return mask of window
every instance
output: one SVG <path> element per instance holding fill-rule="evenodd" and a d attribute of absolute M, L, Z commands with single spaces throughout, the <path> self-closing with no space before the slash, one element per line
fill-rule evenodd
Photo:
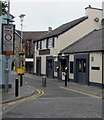
<path fill-rule="evenodd" d="M 82 72 L 83 71 L 82 62 L 80 59 L 78 62 L 78 72 Z"/>
<path fill-rule="evenodd" d="M 81 59 L 79 60 L 78 61 L 78 72 L 81 72 L 86 73 L 86 61 L 87 60 Z"/>
<path fill-rule="evenodd" d="M 74 65 L 72 60 L 71 62 L 70 60 L 70 73 L 73 73 L 73 67 L 74 69 L 73 65 Z"/>
<path fill-rule="evenodd" d="M 46 47 L 49 48 L 50 47 L 54 47 L 54 38 L 51 38 L 47 39 L 46 43 Z"/>
<path fill-rule="evenodd" d="M 91 57 L 91 61 L 93 62 L 94 61 L 94 57 Z"/>
<path fill-rule="evenodd" d="M 42 49 L 42 41 L 38 41 L 37 44 L 37 49 Z"/>

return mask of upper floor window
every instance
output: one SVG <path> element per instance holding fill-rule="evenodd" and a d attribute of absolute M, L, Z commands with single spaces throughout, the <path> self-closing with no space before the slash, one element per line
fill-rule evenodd
<path fill-rule="evenodd" d="M 47 38 L 46 44 L 46 48 L 53 47 L 54 47 L 54 38 L 49 38 L 48 40 Z"/>
<path fill-rule="evenodd" d="M 42 41 L 37 41 L 37 49 L 42 49 Z"/>

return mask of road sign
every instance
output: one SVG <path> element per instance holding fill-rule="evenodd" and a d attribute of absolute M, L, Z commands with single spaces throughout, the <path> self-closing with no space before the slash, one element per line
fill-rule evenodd
<path fill-rule="evenodd" d="M 3 24 L 2 27 L 2 54 L 5 55 L 13 55 L 14 53 L 14 40 L 15 38 L 14 39 L 15 35 L 14 37 L 15 33 L 15 25 L 9 24 L 10 25 L 6 24 Z"/>
<path fill-rule="evenodd" d="M 25 73 L 25 72 L 24 68 L 19 68 L 15 71 L 17 71 L 17 73 L 21 73 L 21 74 Z"/>

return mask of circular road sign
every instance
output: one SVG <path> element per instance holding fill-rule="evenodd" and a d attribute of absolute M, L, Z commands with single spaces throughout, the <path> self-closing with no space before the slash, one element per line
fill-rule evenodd
<path fill-rule="evenodd" d="M 9 41 L 12 40 L 12 35 L 10 34 L 6 34 L 5 36 L 5 40 Z"/>

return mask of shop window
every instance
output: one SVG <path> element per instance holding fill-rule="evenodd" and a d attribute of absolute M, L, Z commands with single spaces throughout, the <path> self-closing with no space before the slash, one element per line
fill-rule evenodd
<path fill-rule="evenodd" d="M 78 61 L 78 72 L 82 72 L 83 71 L 82 68 L 83 70 L 82 65 L 82 61 L 80 61 L 82 60 Z"/>
<path fill-rule="evenodd" d="M 86 60 L 82 60 L 84 59 L 78 61 L 78 72 L 82 72 L 85 73 L 86 71 Z"/>
<path fill-rule="evenodd" d="M 73 61 L 70 61 L 70 73 L 73 73 L 74 67 Z"/>

